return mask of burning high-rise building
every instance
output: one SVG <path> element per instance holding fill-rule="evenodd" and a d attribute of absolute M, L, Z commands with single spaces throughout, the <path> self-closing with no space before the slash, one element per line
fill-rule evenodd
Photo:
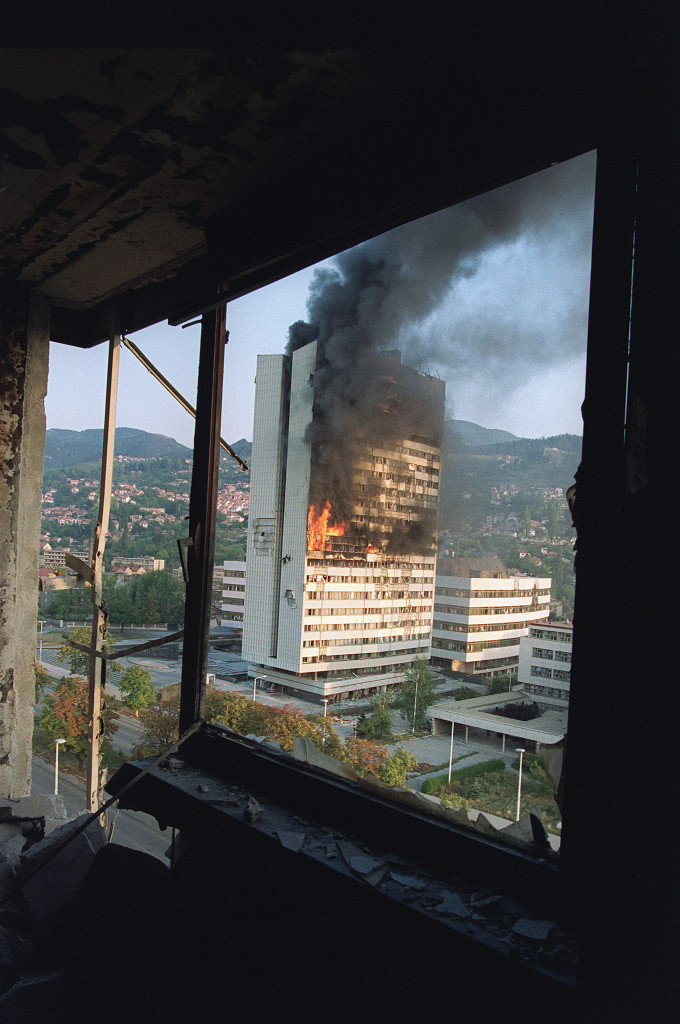
<path fill-rule="evenodd" d="M 262 675 L 280 688 L 333 699 L 370 693 L 402 681 L 407 666 L 417 658 L 429 657 L 433 606 L 445 383 L 402 366 L 399 352 L 365 352 L 355 366 L 332 364 L 320 343 L 312 341 L 287 356 L 258 356 L 243 644 L 243 658 L 262 666 Z"/>

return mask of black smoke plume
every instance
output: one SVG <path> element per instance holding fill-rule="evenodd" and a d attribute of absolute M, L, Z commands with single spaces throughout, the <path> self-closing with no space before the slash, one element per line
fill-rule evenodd
<path fill-rule="evenodd" d="M 588 274 L 592 231 L 593 154 L 588 154 L 475 199 L 385 233 L 335 257 L 333 265 L 316 269 L 308 298 L 308 322 L 298 321 L 289 328 L 288 354 L 317 338 L 320 346 L 314 382 L 314 417 L 306 438 L 313 444 L 313 500 L 330 499 L 335 513 L 344 518 L 352 503 L 352 457 L 360 440 L 370 436 L 436 436 L 440 391 L 424 385 L 423 378 L 407 374 L 397 387 L 396 408 L 387 411 L 380 395 L 386 363 L 380 351 L 399 348 L 408 366 L 440 373 L 455 396 L 456 380 L 462 375 L 488 377 L 496 388 L 516 386 L 518 364 L 529 368 L 553 364 L 584 349 L 587 310 L 582 277 Z M 493 302 L 471 313 L 454 305 L 466 281 L 475 276 L 487 255 L 513 245 L 560 253 L 579 279 L 555 309 L 534 311 L 534 317 L 523 316 L 521 281 L 515 301 L 518 312 L 499 316 Z"/>

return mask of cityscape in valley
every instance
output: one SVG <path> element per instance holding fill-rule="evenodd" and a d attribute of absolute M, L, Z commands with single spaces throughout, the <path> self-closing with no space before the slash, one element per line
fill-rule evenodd
<path fill-rule="evenodd" d="M 373 407 L 340 450 L 341 432 L 327 425 L 328 438 L 308 437 L 318 400 L 312 377 L 317 356 L 314 344 L 287 356 L 265 356 L 259 365 L 253 441 L 233 446 L 250 467 L 245 473 L 228 457 L 221 458 L 213 601 L 209 705 L 216 720 L 281 743 L 282 715 L 291 714 L 290 731 L 322 729 L 321 746 L 357 769 L 435 797 L 445 807 L 490 815 L 500 828 L 514 818 L 513 752 L 519 744 L 525 754 L 560 743 L 566 730 L 573 602 L 573 535 L 566 496 L 580 457 L 580 437 L 569 435 L 535 440 L 443 418 L 443 384 L 403 368 L 393 353 L 371 368 L 378 378 Z M 186 534 L 192 451 L 163 436 L 124 428 L 117 434 L 111 517 L 104 576 L 111 634 L 176 629 L 182 625 L 183 586 L 176 541 Z M 98 506 L 97 451 L 102 432 L 47 431 L 40 566 L 41 617 L 63 629 L 85 622 L 90 614 L 90 598 L 66 563 L 68 551 L 87 562 Z M 151 651 L 145 660 L 130 659 L 126 671 L 146 672 L 146 699 L 139 706 L 137 754 L 154 753 L 159 721 L 176 714 L 176 687 Z M 524 799 L 538 808 L 546 828 L 554 830 L 560 817 L 546 773 L 537 759 Z M 433 402 L 423 423 L 411 424 L 395 413 L 411 386 L 430 386 Z M 179 680 L 180 643 L 159 649 Z M 451 772 L 437 775 L 450 741 Z M 324 442 L 333 456 L 325 462 L 313 450 Z M 276 432 L 284 408 L 289 418 L 285 432 Z M 504 776 L 504 796 L 488 795 Z M 261 708 L 256 729 L 249 697 Z M 338 450 L 346 473 L 337 478 Z"/>

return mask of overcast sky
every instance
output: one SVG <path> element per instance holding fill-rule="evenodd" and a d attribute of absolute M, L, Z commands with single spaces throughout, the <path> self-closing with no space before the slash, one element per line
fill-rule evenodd
<path fill-rule="evenodd" d="M 530 438 L 583 431 L 579 407 L 583 400 L 595 158 L 591 153 L 490 194 L 393 231 L 347 253 L 228 304 L 229 343 L 226 350 L 222 434 L 228 442 L 252 437 L 254 385 L 257 354 L 284 352 L 290 325 L 301 320 L 318 321 L 328 305 L 328 295 L 351 294 L 357 308 L 350 314 L 376 331 L 380 345 L 402 348 L 404 360 L 447 381 L 447 415 Z M 48 428 L 81 429 L 102 427 L 106 376 L 107 345 L 86 351 L 52 343 L 46 407 Z M 122 349 L 117 424 L 163 434 L 192 447 L 194 423 L 126 349 Z M 163 323 L 132 335 L 134 341 L 191 403 L 195 404 L 200 327 L 173 328 Z M 352 283 L 357 267 L 372 269 L 370 286 Z"/>

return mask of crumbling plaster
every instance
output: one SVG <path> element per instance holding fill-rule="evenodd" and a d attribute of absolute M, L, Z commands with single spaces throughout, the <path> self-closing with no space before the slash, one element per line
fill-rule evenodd
<path fill-rule="evenodd" d="M 35 687 L 34 668 L 38 581 L 37 574 L 45 426 L 44 400 L 47 386 L 49 342 L 49 308 L 46 300 L 21 290 L 3 298 L 0 325 L 0 798 L 14 798 L 30 794 L 33 717 Z"/>

